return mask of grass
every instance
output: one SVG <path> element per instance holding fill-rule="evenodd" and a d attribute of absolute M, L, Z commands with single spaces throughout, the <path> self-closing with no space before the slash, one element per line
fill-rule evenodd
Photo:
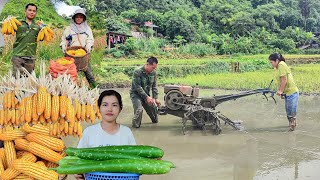
<path fill-rule="evenodd" d="M 170 78 L 162 79 L 161 84 L 172 84 L 195 85 L 198 83 L 199 87 L 216 88 L 223 89 L 244 90 L 260 88 L 266 88 L 270 82 L 274 77 L 274 70 L 264 70 L 262 71 L 251 72 L 241 73 L 222 73 L 206 75 L 199 74 L 197 75 L 191 75 L 181 78 Z M 292 72 L 294 76 L 295 81 L 298 87 L 300 92 L 307 93 L 320 93 L 320 81 L 318 77 L 320 70 L 320 64 L 309 64 L 307 65 L 300 65 L 292 68 Z M 276 89 L 276 83 L 274 83 L 272 88 Z"/>
<path fill-rule="evenodd" d="M 269 55 L 263 54 L 259 55 L 240 55 L 218 56 L 214 56 L 201 58 L 181 59 L 174 59 L 158 58 L 159 60 L 159 65 L 204 65 L 212 61 L 233 62 L 252 62 L 254 61 L 262 63 L 269 63 L 268 58 Z M 147 58 L 143 59 L 115 59 L 107 58 L 102 64 L 102 66 L 136 66 L 141 65 L 145 63 Z M 314 59 L 320 61 L 320 55 L 285 55 L 286 59 L 290 62 L 290 60 L 302 59 L 300 61 Z"/>

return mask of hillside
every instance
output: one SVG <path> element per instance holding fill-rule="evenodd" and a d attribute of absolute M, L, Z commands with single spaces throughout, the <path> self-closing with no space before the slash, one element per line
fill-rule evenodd
<path fill-rule="evenodd" d="M 24 18 L 24 15 L 25 5 L 29 3 L 34 3 L 36 4 L 38 8 L 36 20 L 41 20 L 44 22 L 48 24 L 52 24 L 55 26 L 59 26 L 67 24 L 67 20 L 57 14 L 53 6 L 49 0 L 10 0 L 4 7 L 0 15 L 1 20 L 9 15 L 19 16 L 17 17 L 22 18 Z"/>

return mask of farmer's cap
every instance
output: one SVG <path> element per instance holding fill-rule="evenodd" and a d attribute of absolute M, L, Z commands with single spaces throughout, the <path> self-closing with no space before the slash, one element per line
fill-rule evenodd
<path fill-rule="evenodd" d="M 72 17 L 73 20 L 75 20 L 75 16 L 78 14 L 80 14 L 84 15 L 84 21 L 86 21 L 86 15 L 84 9 L 77 9 L 74 13 L 74 15 Z"/>

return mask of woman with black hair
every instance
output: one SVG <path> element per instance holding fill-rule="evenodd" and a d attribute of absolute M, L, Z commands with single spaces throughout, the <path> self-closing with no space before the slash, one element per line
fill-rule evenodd
<path fill-rule="evenodd" d="M 123 125 L 117 123 L 117 118 L 121 111 L 123 107 L 121 96 L 117 91 L 111 90 L 107 90 L 103 92 L 99 95 L 98 103 L 99 109 L 102 116 L 101 122 L 86 128 L 83 133 L 83 137 L 80 140 L 77 147 L 80 148 L 86 148 L 103 146 L 120 145 L 136 145 L 134 137 L 131 130 L 127 127 Z M 78 180 L 83 180 L 84 176 L 82 174 L 78 174 L 74 176 Z"/>
<path fill-rule="evenodd" d="M 130 128 L 123 125 L 118 124 L 116 120 L 121 111 L 123 106 L 122 104 L 121 95 L 117 92 L 113 90 L 106 90 L 100 94 L 100 96 L 98 100 L 98 104 L 100 112 L 102 116 L 101 122 L 86 128 L 83 133 L 83 136 L 79 142 L 78 148 L 83 148 L 104 146 L 117 145 L 136 145 L 136 143 Z"/>
<path fill-rule="evenodd" d="M 275 76 L 279 84 L 279 86 L 276 94 L 280 96 L 283 99 L 285 99 L 285 105 L 287 116 L 289 123 L 289 129 L 290 131 L 294 131 L 296 126 L 296 119 L 297 109 L 298 105 L 299 91 L 295 83 L 290 69 L 285 62 L 285 58 L 279 53 L 274 53 L 269 56 L 269 60 L 272 65 L 276 71 Z"/>

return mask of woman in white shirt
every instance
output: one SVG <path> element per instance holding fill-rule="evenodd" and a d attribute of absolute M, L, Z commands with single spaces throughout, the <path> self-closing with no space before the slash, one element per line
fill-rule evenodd
<path fill-rule="evenodd" d="M 117 118 L 121 111 L 123 106 L 121 96 L 117 91 L 111 90 L 106 90 L 100 94 L 98 101 L 98 105 L 102 116 L 102 121 L 94 125 L 88 127 L 84 130 L 83 135 L 78 144 L 77 148 L 84 148 L 104 146 L 117 145 L 136 145 L 134 137 L 131 130 L 127 126 L 121 125 L 116 122 Z M 79 180 L 84 179 L 83 175 L 75 175 L 76 179 Z"/>

